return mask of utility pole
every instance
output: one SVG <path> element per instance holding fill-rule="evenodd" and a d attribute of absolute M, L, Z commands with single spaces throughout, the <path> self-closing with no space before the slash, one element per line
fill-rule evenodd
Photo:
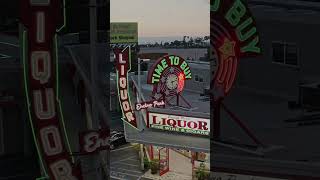
<path fill-rule="evenodd" d="M 90 69 L 91 84 L 93 88 L 94 86 L 94 92 L 92 93 L 91 102 L 92 122 L 93 120 L 91 127 L 88 127 L 88 129 L 92 129 L 93 127 L 93 122 L 95 125 L 98 119 L 97 117 L 96 102 L 96 80 L 97 66 L 96 53 L 97 29 L 97 25 L 96 4 L 96 0 L 90 0 L 90 6 L 89 4 L 90 12 Z"/>
<path fill-rule="evenodd" d="M 97 60 L 96 56 L 97 50 L 96 52 L 97 34 L 97 4 L 96 0 L 90 0 L 89 4 L 90 24 L 90 78 L 91 84 L 93 88 L 93 91 L 91 95 L 91 119 L 87 119 L 87 127 L 89 130 L 92 129 L 98 129 L 99 125 L 99 115 L 97 109 L 97 88 L 96 84 L 97 80 L 96 76 L 97 72 Z M 91 165 L 90 169 L 95 169 L 90 177 L 90 179 L 102 180 L 102 174 L 97 171 L 100 170 L 101 166 L 101 161 L 100 154 L 93 154 L 90 158 Z"/>
<path fill-rule="evenodd" d="M 140 103 L 141 99 L 141 63 L 143 62 L 142 59 L 138 58 L 138 103 Z M 143 144 L 139 144 L 140 146 L 140 166 L 141 170 L 144 170 L 144 157 Z M 142 130 L 143 126 L 142 128 L 142 120 L 141 111 L 139 114 L 139 122 L 140 128 L 138 129 Z"/>
<path fill-rule="evenodd" d="M 138 91 L 138 103 L 142 102 L 141 101 L 142 94 L 141 81 L 141 64 L 144 62 L 150 61 L 150 59 L 142 59 L 138 58 L 138 89 L 137 87 Z M 143 144 L 140 144 L 140 162 L 141 170 L 144 170 L 144 149 L 143 151 L 144 147 Z M 143 126 L 143 118 L 141 113 L 143 112 L 140 112 L 139 115 L 139 128 L 141 131 L 144 127 Z"/>

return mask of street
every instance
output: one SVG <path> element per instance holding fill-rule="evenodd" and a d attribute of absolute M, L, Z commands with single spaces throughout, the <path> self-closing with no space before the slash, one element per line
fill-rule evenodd
<path fill-rule="evenodd" d="M 111 150 L 110 159 L 110 179 L 113 180 L 153 180 L 151 179 L 141 177 L 144 173 L 140 170 L 140 165 L 139 158 L 138 154 L 131 144 L 127 144 L 127 145 L 122 146 L 114 150 Z"/>

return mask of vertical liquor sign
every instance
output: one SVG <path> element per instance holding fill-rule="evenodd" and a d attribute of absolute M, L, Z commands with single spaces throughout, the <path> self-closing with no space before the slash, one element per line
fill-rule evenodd
<path fill-rule="evenodd" d="M 119 98 L 120 106 L 122 110 L 123 116 L 122 120 L 123 120 L 128 123 L 135 128 L 137 128 L 137 120 L 135 114 L 131 105 L 129 92 L 128 81 L 128 72 L 130 71 L 131 67 L 131 49 L 128 45 L 125 49 L 121 49 L 117 48 L 114 50 L 116 58 L 117 79 L 118 94 Z"/>
<path fill-rule="evenodd" d="M 25 89 L 28 108 L 29 117 L 37 150 L 39 155 L 39 160 L 45 177 L 54 180 L 59 180 L 63 179 L 67 180 L 81 180 L 82 178 L 80 167 L 76 166 L 72 163 L 73 160 L 70 155 L 70 148 L 67 140 L 60 103 L 58 89 L 58 74 L 56 29 L 62 17 L 60 13 L 62 9 L 61 0 L 21 0 L 21 20 L 24 27 L 21 33 L 22 39 L 22 56 L 24 67 L 24 73 Z M 65 148 L 68 143 L 68 150 Z"/>
<path fill-rule="evenodd" d="M 120 105 L 122 112 L 123 116 L 122 120 L 130 125 L 135 128 L 137 128 L 137 121 L 136 116 L 131 104 L 130 98 L 128 73 L 131 69 L 131 57 L 132 47 L 136 47 L 138 43 L 138 23 L 134 22 L 112 22 L 110 25 L 110 37 L 111 48 L 114 52 L 116 61 L 117 79 L 118 94 Z"/>

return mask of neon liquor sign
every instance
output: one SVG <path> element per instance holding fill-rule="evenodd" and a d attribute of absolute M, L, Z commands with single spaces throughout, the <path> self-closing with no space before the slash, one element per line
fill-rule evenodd
<path fill-rule="evenodd" d="M 134 112 L 131 106 L 129 91 L 128 84 L 128 73 L 131 69 L 131 50 L 130 46 L 128 46 L 124 49 L 116 49 L 114 50 L 116 58 L 117 79 L 118 94 L 121 109 L 122 109 L 123 118 L 121 119 L 125 122 L 129 124 L 135 128 L 137 128 L 137 120 Z"/>
<path fill-rule="evenodd" d="M 218 60 L 218 68 L 214 75 L 214 88 L 218 91 L 217 95 L 220 97 L 226 96 L 230 90 L 234 82 L 240 57 L 254 56 L 261 53 L 261 49 L 259 45 L 259 37 L 254 19 L 249 10 L 242 0 L 211 0 L 210 5 L 211 27 L 210 36 L 214 54 Z"/>
<path fill-rule="evenodd" d="M 187 116 L 175 115 L 162 113 L 152 112 L 147 112 L 147 122 L 148 128 L 160 129 L 162 130 L 173 131 L 192 134 L 205 135 L 209 135 L 210 131 L 210 119 L 204 118 L 195 117 Z"/>
<path fill-rule="evenodd" d="M 26 97 L 27 101 L 29 118 L 33 133 L 35 143 L 39 156 L 41 166 L 46 178 L 57 180 L 63 179 L 82 180 L 80 167 L 75 167 L 73 158 L 69 154 L 71 151 L 64 125 L 62 110 L 59 98 L 58 84 L 58 73 L 56 27 L 59 21 L 59 15 L 60 5 L 59 1 L 41 0 L 31 0 L 29 1 L 22 1 L 22 22 L 25 27 L 23 31 L 22 38 L 23 47 L 22 49 L 24 69 L 24 77 Z M 67 139 L 68 151 L 65 144 L 64 138 Z"/>

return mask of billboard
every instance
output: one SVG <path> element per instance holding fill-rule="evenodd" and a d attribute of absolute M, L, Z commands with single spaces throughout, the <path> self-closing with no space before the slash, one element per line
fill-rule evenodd
<path fill-rule="evenodd" d="M 210 119 L 197 117 L 185 116 L 176 115 L 161 113 L 151 112 L 147 112 L 147 124 L 148 128 L 160 129 L 161 130 L 171 131 L 185 133 L 203 135 L 209 135 L 210 133 Z"/>
<path fill-rule="evenodd" d="M 127 43 L 138 43 L 138 23 L 132 22 L 117 22 L 113 23 L 110 23 L 110 43 L 114 44 Z"/>

